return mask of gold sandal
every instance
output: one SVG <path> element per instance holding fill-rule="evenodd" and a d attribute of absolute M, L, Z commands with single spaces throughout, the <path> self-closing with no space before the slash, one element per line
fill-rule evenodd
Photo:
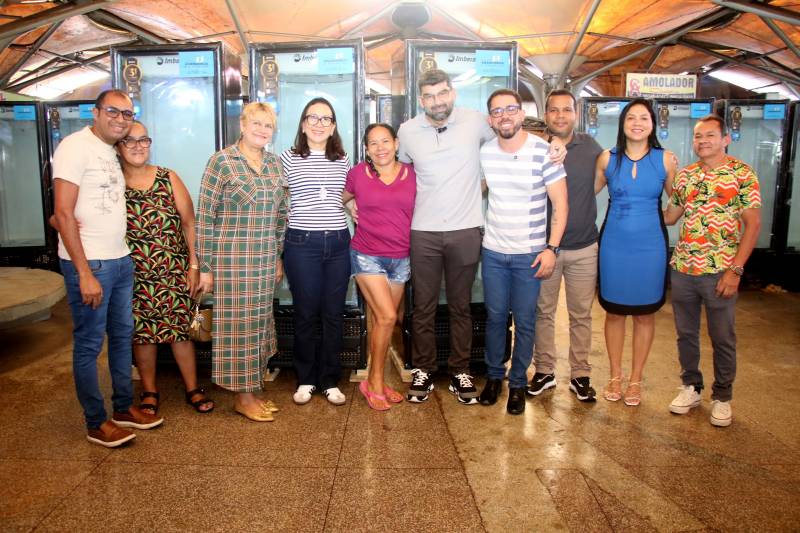
<path fill-rule="evenodd" d="M 608 401 L 615 402 L 621 400 L 621 382 L 624 376 L 617 376 L 609 379 L 607 384 L 603 392 L 603 397 Z M 612 384 L 616 382 L 617 383 L 616 390 L 612 390 Z"/>
<path fill-rule="evenodd" d="M 641 401 L 641 382 L 630 382 L 627 387 L 625 393 L 624 397 L 624 401 L 625 405 L 630 406 L 638 406 Z M 636 391 L 630 391 L 635 387 Z"/>

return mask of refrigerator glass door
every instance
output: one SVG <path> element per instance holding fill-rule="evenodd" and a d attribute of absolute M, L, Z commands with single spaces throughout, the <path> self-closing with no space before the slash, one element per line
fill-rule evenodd
<path fill-rule="evenodd" d="M 792 248 L 795 252 L 800 251 L 800 152 L 800 112 L 800 105 L 795 109 L 794 140 L 794 158 L 792 170 L 792 182 L 791 189 L 792 199 L 790 203 L 788 236 L 787 241 L 787 247 Z"/>
<path fill-rule="evenodd" d="M 785 113 L 782 118 L 765 118 L 765 104 L 741 105 L 731 104 L 727 110 L 733 140 L 728 148 L 728 154 L 751 166 L 758 176 L 762 202 L 761 215 L 762 229 L 756 244 L 756 248 L 769 248 L 771 243 L 773 216 L 777 181 L 781 163 Z M 733 122 L 730 118 L 732 113 L 741 114 L 741 125 L 737 132 L 732 126 Z"/>
<path fill-rule="evenodd" d="M 610 101 L 606 102 L 584 101 L 584 130 L 592 136 L 604 150 L 612 148 L 616 145 L 619 115 L 627 102 L 621 101 Z M 597 205 L 597 227 L 601 227 L 604 221 L 608 207 L 609 197 L 606 186 L 596 195 Z M 596 115 L 596 121 L 588 117 Z M 593 110 L 596 105 L 596 112 Z"/>
<path fill-rule="evenodd" d="M 42 190 L 37 122 L 37 107 L 31 104 L 21 104 L 0 107 L 0 247 L 32 247 L 45 245 L 45 232 L 42 199 Z"/>
<path fill-rule="evenodd" d="M 182 68 L 184 59 L 184 52 L 166 53 L 151 55 L 123 53 L 120 63 L 124 66 L 134 57 L 141 71 L 140 90 L 134 100 L 137 117 L 148 129 L 149 135 L 152 139 L 150 163 L 172 169 L 181 178 L 191 194 L 194 204 L 197 205 L 202 175 L 210 156 L 217 151 L 217 125 L 216 80 L 214 70 L 214 52 L 206 51 L 209 65 L 207 70 L 201 71 Z"/>
<path fill-rule="evenodd" d="M 92 111 L 95 106 L 91 103 L 85 103 L 81 104 L 66 104 L 53 106 L 49 108 L 49 113 L 47 126 L 50 141 L 51 157 L 55 150 L 62 139 L 84 128 L 93 124 L 93 115 Z"/>

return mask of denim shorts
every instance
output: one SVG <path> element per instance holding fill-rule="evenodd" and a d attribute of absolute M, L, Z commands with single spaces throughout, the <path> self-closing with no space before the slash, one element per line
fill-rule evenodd
<path fill-rule="evenodd" d="M 351 273 L 352 277 L 359 274 L 381 274 L 385 275 L 390 283 L 403 284 L 407 282 L 410 278 L 410 257 L 398 258 L 392 258 L 362 254 L 351 247 L 350 251 Z"/>

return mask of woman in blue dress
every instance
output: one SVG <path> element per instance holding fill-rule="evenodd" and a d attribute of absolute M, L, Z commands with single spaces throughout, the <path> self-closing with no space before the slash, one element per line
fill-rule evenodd
<path fill-rule="evenodd" d="M 626 405 L 635 406 L 640 404 L 642 374 L 654 337 L 655 313 L 664 304 L 668 263 L 668 239 L 661 208 L 662 191 L 670 195 L 677 164 L 674 154 L 661 148 L 655 133 L 655 115 L 650 103 L 642 98 L 627 103 L 620 116 L 616 147 L 605 151 L 597 158 L 595 192 L 608 185 L 609 208 L 601 230 L 599 245 L 599 302 L 606 311 L 605 336 L 610 365 L 610 379 L 604 391 L 605 399 L 611 401 L 623 400 Z M 622 393 L 622 358 L 627 315 L 633 315 L 632 367 L 626 391 Z"/>

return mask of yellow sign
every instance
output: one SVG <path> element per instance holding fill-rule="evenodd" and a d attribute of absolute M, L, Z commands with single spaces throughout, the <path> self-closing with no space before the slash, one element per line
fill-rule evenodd
<path fill-rule="evenodd" d="M 661 98 L 666 97 L 691 99 L 696 97 L 697 89 L 697 76 L 692 74 L 663 74 L 641 73 L 626 73 L 625 95 L 629 97 Z"/>

